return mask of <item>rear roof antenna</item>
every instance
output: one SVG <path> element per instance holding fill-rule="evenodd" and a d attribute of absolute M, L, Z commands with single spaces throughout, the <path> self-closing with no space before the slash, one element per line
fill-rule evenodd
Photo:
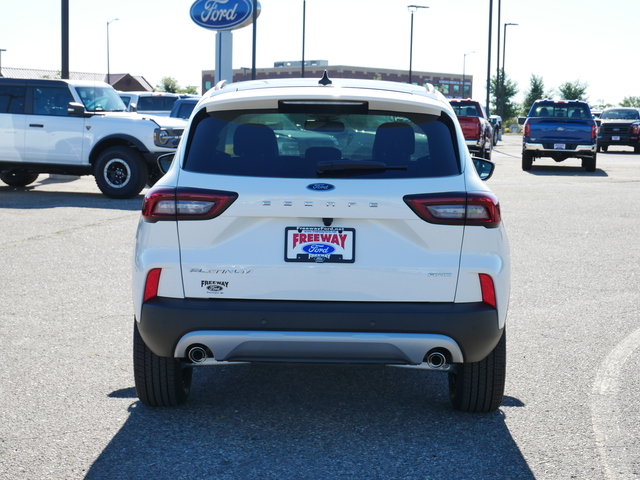
<path fill-rule="evenodd" d="M 322 85 L 328 85 L 332 84 L 332 82 L 329 78 L 328 75 L 327 70 L 325 70 L 322 78 L 318 83 Z"/>

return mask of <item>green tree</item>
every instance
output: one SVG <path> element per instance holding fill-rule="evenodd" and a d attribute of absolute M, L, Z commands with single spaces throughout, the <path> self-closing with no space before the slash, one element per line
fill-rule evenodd
<path fill-rule="evenodd" d="M 560 97 L 565 100 L 573 100 L 588 101 L 588 97 L 586 94 L 586 90 L 588 87 L 588 83 L 582 83 L 578 80 L 572 82 L 566 82 L 561 85 L 557 90 Z"/>
<path fill-rule="evenodd" d="M 529 90 L 525 94 L 525 98 L 522 105 L 523 114 L 526 115 L 530 111 L 531 107 L 536 100 L 542 99 L 546 97 L 544 83 L 542 77 L 532 74 L 530 79 L 530 83 Z"/>
<path fill-rule="evenodd" d="M 621 103 L 620 101 L 620 106 L 625 107 L 640 107 L 640 97 L 638 96 L 630 96 L 628 97 L 624 97 L 624 98 Z"/>
<path fill-rule="evenodd" d="M 196 95 L 198 94 L 197 87 L 195 86 L 186 86 L 188 87 L 181 88 L 178 93 L 182 93 Z"/>
<path fill-rule="evenodd" d="M 176 93 L 178 92 L 179 86 L 176 79 L 169 77 L 163 77 L 160 84 L 156 86 L 157 91 L 163 92 Z"/>
<path fill-rule="evenodd" d="M 492 114 L 496 114 L 501 116 L 505 120 L 513 118 L 518 115 L 519 106 L 513 101 L 513 97 L 519 92 L 517 82 L 511 80 L 503 70 L 500 70 L 499 80 L 495 75 L 491 78 L 490 90 L 492 106 Z M 497 92 L 497 86 L 499 86 L 499 92 Z"/>
<path fill-rule="evenodd" d="M 595 110 L 603 110 L 606 108 L 613 107 L 614 105 L 607 103 L 602 99 L 599 99 L 594 102 L 590 102 L 590 107 L 592 111 Z"/>
<path fill-rule="evenodd" d="M 180 87 L 176 79 L 171 77 L 163 77 L 160 84 L 156 86 L 156 90 L 160 92 L 179 93 L 191 94 L 196 95 L 197 93 L 197 87 L 195 86 Z"/>

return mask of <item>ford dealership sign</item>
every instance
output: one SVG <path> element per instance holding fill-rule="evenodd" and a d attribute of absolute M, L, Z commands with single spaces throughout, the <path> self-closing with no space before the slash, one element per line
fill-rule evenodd
<path fill-rule="evenodd" d="M 190 16 L 195 23 L 204 28 L 212 30 L 231 30 L 241 28 L 252 23 L 253 19 L 253 0 L 196 0 L 191 7 L 190 12 Z M 260 6 L 258 2 L 257 14 L 259 15 L 260 11 Z"/>

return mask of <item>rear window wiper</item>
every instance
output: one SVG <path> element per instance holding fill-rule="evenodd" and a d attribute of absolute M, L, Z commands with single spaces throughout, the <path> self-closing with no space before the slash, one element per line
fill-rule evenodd
<path fill-rule="evenodd" d="M 408 166 L 389 166 L 382 162 L 364 161 L 328 161 L 326 162 L 321 162 L 317 163 L 317 171 L 319 174 L 328 173 L 351 173 L 365 171 L 376 171 L 399 170 L 407 170 Z"/>

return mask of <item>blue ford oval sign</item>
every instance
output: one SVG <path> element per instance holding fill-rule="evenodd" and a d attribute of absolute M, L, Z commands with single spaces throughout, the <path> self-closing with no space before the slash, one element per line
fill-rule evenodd
<path fill-rule="evenodd" d="M 241 28 L 252 23 L 253 19 L 253 0 L 196 0 L 192 5 L 190 11 L 191 18 L 195 23 L 204 28 L 212 30 L 231 30 Z M 261 9 L 258 2 L 257 14 L 259 15 Z"/>

